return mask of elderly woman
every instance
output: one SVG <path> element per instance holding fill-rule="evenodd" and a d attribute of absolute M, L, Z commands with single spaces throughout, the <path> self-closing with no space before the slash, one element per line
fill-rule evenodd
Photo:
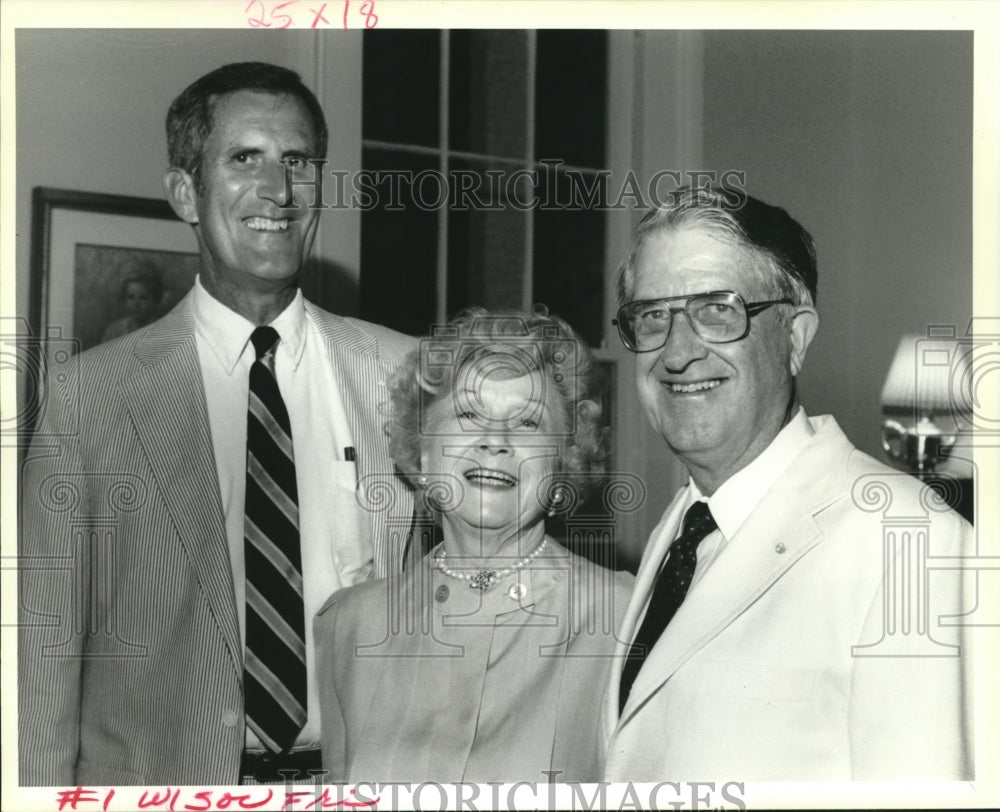
<path fill-rule="evenodd" d="M 479 310 L 467 312 L 420 344 L 393 381 L 390 441 L 397 467 L 422 494 L 441 526 L 443 541 L 401 577 L 363 583 L 335 594 L 317 617 L 324 767 L 329 781 L 503 781 L 526 780 L 593 781 L 601 779 L 600 708 L 616 631 L 631 588 L 631 576 L 603 569 L 567 551 L 545 532 L 545 518 L 568 506 L 604 470 L 605 454 L 599 407 L 592 398 L 595 371 L 589 351 L 563 320 L 544 314 L 491 313 Z"/>

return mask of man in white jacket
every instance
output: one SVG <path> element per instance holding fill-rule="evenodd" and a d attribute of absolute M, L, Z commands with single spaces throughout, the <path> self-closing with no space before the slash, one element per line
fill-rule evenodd
<path fill-rule="evenodd" d="M 691 474 L 649 539 L 620 637 L 621 668 L 614 670 L 605 701 L 608 781 L 704 780 L 817 781 L 971 778 L 968 694 L 969 653 L 959 615 L 973 607 L 963 571 L 925 569 L 923 557 L 972 554 L 972 528 L 916 479 L 891 469 L 854 448 L 831 416 L 808 418 L 797 399 L 795 382 L 818 326 L 815 253 L 810 235 L 783 210 L 727 190 L 684 188 L 642 220 L 619 280 L 621 339 L 636 355 L 636 384 L 646 415 Z"/>

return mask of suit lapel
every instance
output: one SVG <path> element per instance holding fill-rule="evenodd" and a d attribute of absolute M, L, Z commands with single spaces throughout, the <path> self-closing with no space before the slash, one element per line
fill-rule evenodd
<path fill-rule="evenodd" d="M 173 524 L 230 651 L 236 670 L 242 670 L 242 657 L 225 526 L 200 367 L 195 342 L 190 295 L 136 343 L 135 353 L 141 364 L 136 374 L 120 383 L 120 391 Z"/>
<path fill-rule="evenodd" d="M 843 488 L 830 485 L 834 454 L 842 454 L 847 442 L 838 429 L 835 435 L 817 433 L 806 448 L 779 478 L 692 590 L 651 652 L 637 676 L 619 724 L 625 724 L 652 693 L 657 690 L 689 659 L 730 624 L 771 587 L 804 555 L 824 539 L 814 516 L 843 492 Z M 647 599 L 653 583 L 643 578 L 643 594 Z M 662 551 L 656 560 L 661 561 L 668 543 L 660 543 Z M 680 512 L 671 527 L 676 528 Z"/>
<path fill-rule="evenodd" d="M 412 496 L 397 476 L 389 452 L 385 432 L 389 395 L 386 382 L 393 370 L 380 356 L 376 339 L 356 327 L 348 320 L 322 310 L 307 302 L 306 307 L 324 337 L 357 454 L 359 501 L 371 508 L 375 577 L 382 577 L 401 570 L 406 537 L 411 525 Z M 395 497 L 387 500 L 389 492 Z"/>
<path fill-rule="evenodd" d="M 622 716 L 622 723 L 626 722 L 638 706 L 701 648 L 730 624 L 758 598 L 775 584 L 796 561 L 821 539 L 820 531 L 809 515 L 782 524 L 764 521 L 757 510 L 752 526 L 744 526 L 729 542 L 681 606 L 653 649 L 637 676 Z"/>
<path fill-rule="evenodd" d="M 640 563 L 634 588 L 616 642 L 609 686 L 605 694 L 605 734 L 610 737 L 619 716 L 619 688 L 624 659 L 637 632 L 640 621 L 643 617 L 657 577 L 659 568 L 681 521 L 688 494 L 686 486 L 679 491 L 665 511 L 662 518 L 651 534 Z"/>

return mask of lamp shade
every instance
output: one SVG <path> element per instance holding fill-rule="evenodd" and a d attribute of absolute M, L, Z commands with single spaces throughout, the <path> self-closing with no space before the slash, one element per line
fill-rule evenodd
<path fill-rule="evenodd" d="M 885 413 L 910 414 L 915 421 L 923 418 L 946 417 L 946 422 L 954 422 L 971 411 L 966 386 L 969 370 L 969 353 L 962 351 L 968 346 L 954 340 L 924 337 L 912 334 L 901 337 L 881 394 L 881 404 Z"/>

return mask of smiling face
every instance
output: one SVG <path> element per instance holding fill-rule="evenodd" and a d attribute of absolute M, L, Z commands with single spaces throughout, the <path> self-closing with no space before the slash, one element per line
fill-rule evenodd
<path fill-rule="evenodd" d="M 555 471 L 565 431 L 556 389 L 538 371 L 514 377 L 493 376 L 479 379 L 474 393 L 461 388 L 438 400 L 430 407 L 421 456 L 421 468 L 432 483 L 438 479 L 462 495 L 442 507 L 446 532 L 492 534 L 498 533 L 505 539 L 517 532 L 538 528 L 545 514 L 540 491 L 548 476 Z"/>
<path fill-rule="evenodd" d="M 125 310 L 128 316 L 143 324 L 148 323 L 154 312 L 155 303 L 153 294 L 148 285 L 141 281 L 129 281 L 125 288 L 123 300 Z"/>
<path fill-rule="evenodd" d="M 794 377 L 800 369 L 818 322 L 813 308 L 799 307 L 788 322 L 781 318 L 777 307 L 771 307 L 752 317 L 749 335 L 737 342 L 710 345 L 695 334 L 684 315 L 676 314 L 666 343 L 661 350 L 635 355 L 638 393 L 647 418 L 686 465 L 702 491 L 708 494 L 759 455 L 780 431 L 794 403 Z M 747 302 L 778 298 L 754 281 L 753 263 L 765 261 L 747 249 L 722 239 L 703 227 L 668 228 L 647 236 L 636 258 L 634 300 L 651 299 L 730 289 L 742 295 Z"/>
<path fill-rule="evenodd" d="M 165 180 L 168 196 L 181 217 L 194 225 L 201 250 L 202 282 L 212 295 L 238 312 L 244 312 L 240 302 L 248 296 L 269 296 L 293 286 L 314 239 L 318 210 L 306 206 L 312 192 L 301 186 L 295 186 L 295 208 L 281 208 L 285 197 L 285 165 L 301 168 L 306 159 L 317 155 L 317 137 L 306 105 L 294 96 L 252 91 L 238 91 L 216 98 L 212 113 L 213 128 L 204 146 L 198 185 L 186 171 L 172 167 Z"/>

